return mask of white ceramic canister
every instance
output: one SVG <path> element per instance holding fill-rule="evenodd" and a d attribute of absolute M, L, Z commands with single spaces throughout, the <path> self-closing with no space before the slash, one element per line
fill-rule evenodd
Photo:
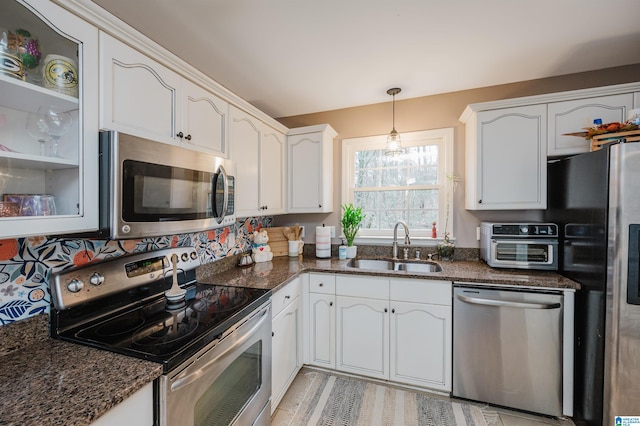
<path fill-rule="evenodd" d="M 49 54 L 44 58 L 43 75 L 43 86 L 49 89 L 74 97 L 78 97 L 78 88 L 79 84 L 78 73 L 76 62 L 72 59 L 61 55 L 53 54 Z"/>

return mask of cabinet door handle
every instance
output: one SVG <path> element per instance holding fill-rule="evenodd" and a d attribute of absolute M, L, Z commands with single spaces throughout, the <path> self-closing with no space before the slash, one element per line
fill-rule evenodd
<path fill-rule="evenodd" d="M 286 299 L 290 299 L 290 295 L 286 295 L 285 298 Z"/>
<path fill-rule="evenodd" d="M 275 334 L 272 330 L 272 338 L 273 336 L 274 338 Z"/>
<path fill-rule="evenodd" d="M 333 306 L 333 302 L 331 302 L 330 301 L 329 306 Z"/>
<path fill-rule="evenodd" d="M 318 207 L 321 208 L 322 208 L 322 205 L 320 203 Z"/>
<path fill-rule="evenodd" d="M 185 139 L 189 141 L 190 141 L 192 137 L 191 137 L 190 133 L 189 135 L 185 136 Z"/>
<path fill-rule="evenodd" d="M 386 309 L 385 307 L 384 312 L 387 313 L 388 311 L 387 307 Z"/>
<path fill-rule="evenodd" d="M 395 313 L 395 309 L 392 309 L 391 313 L 392 312 L 394 315 Z"/>
<path fill-rule="evenodd" d="M 482 199 L 481 199 L 477 202 L 480 204 L 482 204 Z"/>
<path fill-rule="evenodd" d="M 181 139 L 184 137 L 183 131 L 182 133 L 181 131 L 175 135 L 177 136 L 177 137 Z"/>
<path fill-rule="evenodd" d="M 319 287 L 323 287 L 323 283 L 319 283 Z"/>

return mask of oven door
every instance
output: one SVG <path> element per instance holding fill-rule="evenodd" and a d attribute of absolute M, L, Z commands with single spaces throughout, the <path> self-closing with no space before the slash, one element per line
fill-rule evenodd
<path fill-rule="evenodd" d="M 271 365 L 271 304 L 268 302 L 256 310 L 243 321 L 224 333 L 222 338 L 214 342 L 173 371 L 160 378 L 159 413 L 159 426 L 183 425 L 187 426 L 220 425 L 270 425 Z"/>
<path fill-rule="evenodd" d="M 490 246 L 490 262 L 487 263 L 493 267 L 515 268 L 526 269 L 534 269 L 557 270 L 558 262 L 558 244 L 557 240 L 550 240 L 534 239 L 530 240 L 492 239 Z"/>

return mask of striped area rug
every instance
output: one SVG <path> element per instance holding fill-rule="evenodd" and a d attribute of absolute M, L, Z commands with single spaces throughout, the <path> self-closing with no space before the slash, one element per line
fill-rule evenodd
<path fill-rule="evenodd" d="M 304 369 L 301 373 L 305 375 L 305 386 L 296 390 L 295 410 L 286 422 L 279 422 L 277 426 L 287 425 L 292 426 L 316 425 L 323 426 L 449 426 L 487 426 L 482 409 L 476 406 L 433 397 L 420 393 L 399 389 L 351 378 L 333 375 L 313 370 Z"/>

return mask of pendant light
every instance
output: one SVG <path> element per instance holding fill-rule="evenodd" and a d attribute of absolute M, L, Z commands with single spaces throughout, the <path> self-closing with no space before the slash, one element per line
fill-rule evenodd
<path fill-rule="evenodd" d="M 394 156 L 402 153 L 401 139 L 398 133 L 395 128 L 395 95 L 401 92 L 401 88 L 392 88 L 387 90 L 387 94 L 391 95 L 393 98 L 392 109 L 393 107 L 393 124 L 392 131 L 388 134 L 387 140 L 385 154 L 390 156 Z"/>

